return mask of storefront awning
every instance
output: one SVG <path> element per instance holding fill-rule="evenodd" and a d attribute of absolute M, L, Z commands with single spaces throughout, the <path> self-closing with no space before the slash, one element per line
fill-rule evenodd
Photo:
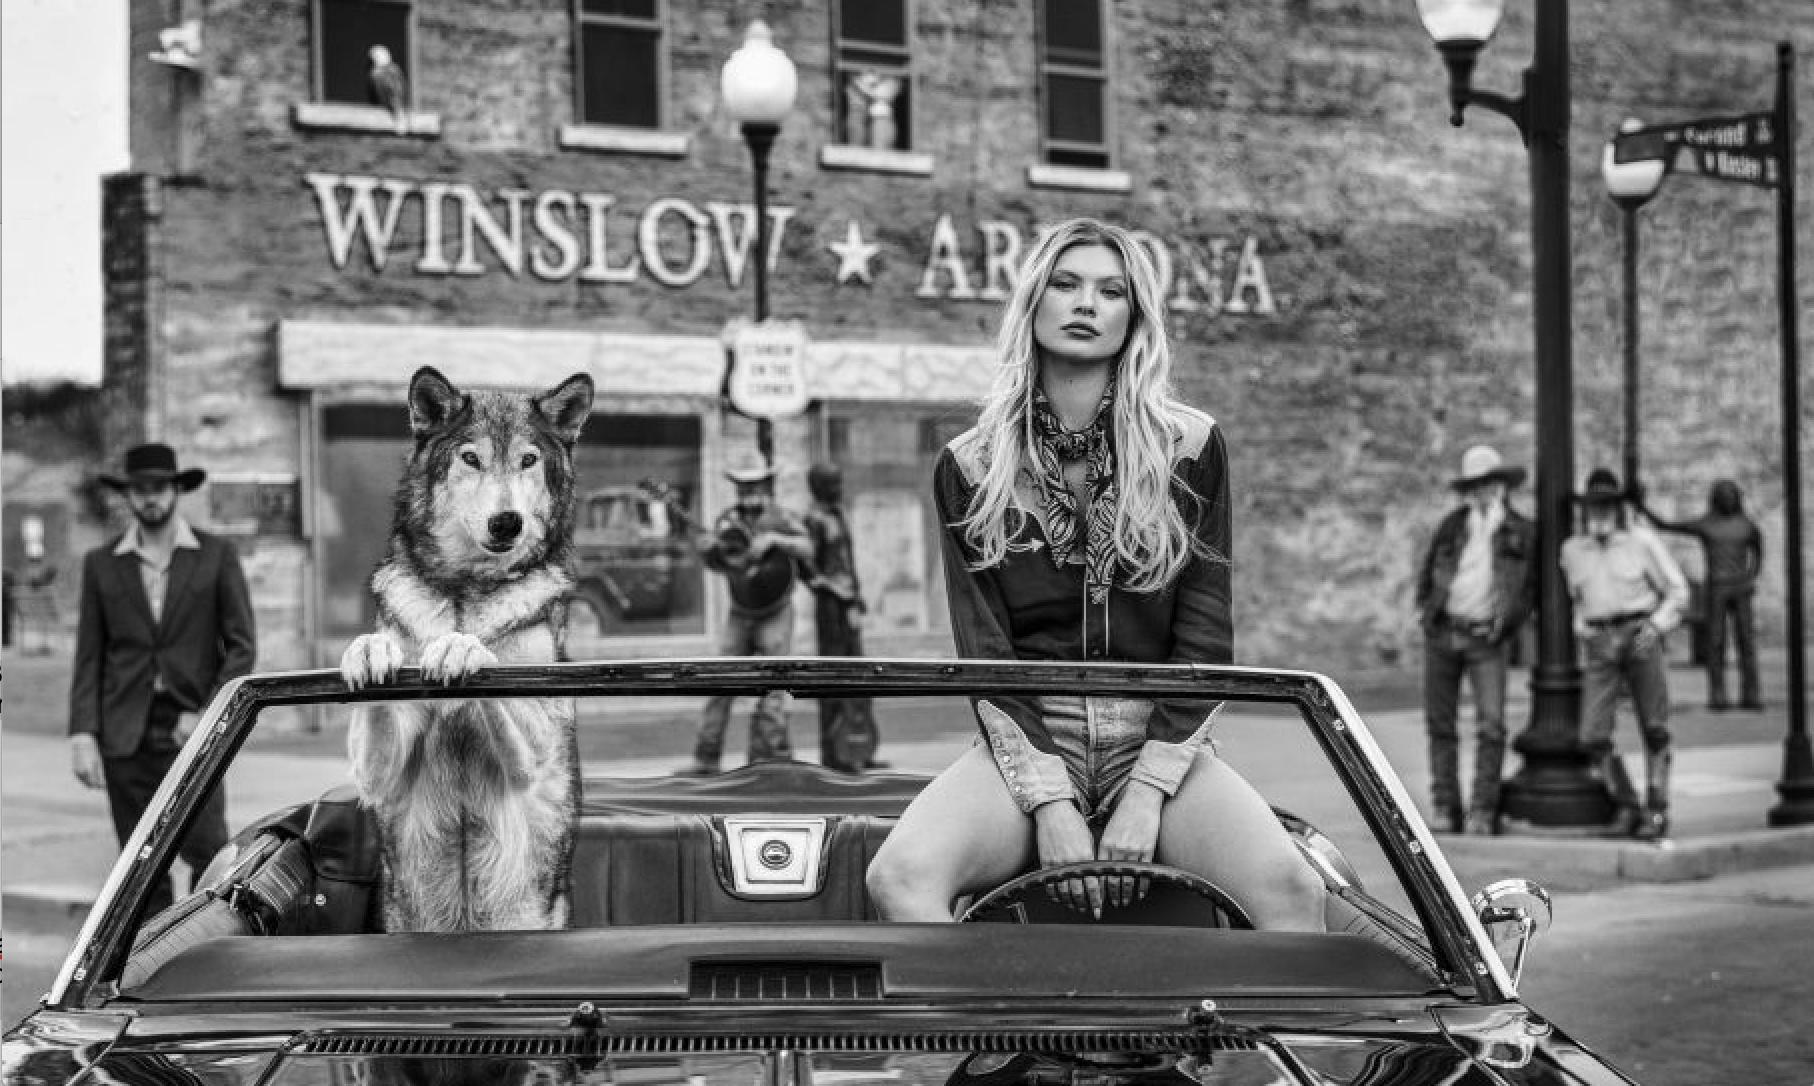
<path fill-rule="evenodd" d="M 350 389 L 394 390 L 400 398 L 415 370 L 430 364 L 460 387 L 550 388 L 577 371 L 591 374 L 601 393 L 716 397 L 722 386 L 726 350 L 718 337 L 457 326 L 351 323 L 285 319 L 278 329 L 278 384 L 292 390 Z M 994 352 L 983 347 L 844 341 L 810 342 L 806 357 L 808 389 L 813 399 L 975 403 L 987 392 L 994 373 Z"/>

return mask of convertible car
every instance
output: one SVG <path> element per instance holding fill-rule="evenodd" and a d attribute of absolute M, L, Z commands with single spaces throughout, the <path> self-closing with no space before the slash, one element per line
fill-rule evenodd
<path fill-rule="evenodd" d="M 101 892 L 42 1005 L 5 1037 L 5 1081 L 289 1086 L 352 1083 L 582 1083 L 665 1086 L 1381 1086 L 1389 1084 L 1614 1083 L 1630 1081 L 1521 1002 L 1516 987 L 1527 941 L 1548 921 L 1548 896 L 1515 879 L 1468 899 L 1361 717 L 1329 679 L 1303 672 L 1186 666 L 784 658 L 579 663 L 485 670 L 451 691 L 407 668 L 396 682 L 352 692 L 327 670 L 245 677 L 216 698 Z M 944 721 L 943 736 L 963 736 L 972 698 L 1071 692 L 1193 703 L 1212 714 L 1215 749 L 1259 788 L 1328 892 L 1327 932 L 1256 931 L 1240 898 L 1212 881 L 1159 865 L 1102 864 L 1032 871 L 955 904 L 954 923 L 886 923 L 866 894 L 864 868 L 927 776 L 899 771 L 849 775 L 801 762 L 760 763 L 711 778 L 670 776 L 653 760 L 612 757 L 638 729 L 692 729 L 701 696 L 786 691 L 797 713 L 820 697 L 870 696 L 882 721 Z M 334 776 L 294 781 L 295 800 L 246 820 L 191 894 L 154 916 L 146 906 L 207 790 L 232 775 L 260 721 L 287 707 L 400 699 L 573 697 L 580 723 L 583 785 L 568 931 L 387 935 L 376 922 L 381 874 L 369 816 Z M 1097 916 L 1063 907 L 1046 890 L 1058 880 L 1095 875 L 1145 879 L 1145 896 Z"/>

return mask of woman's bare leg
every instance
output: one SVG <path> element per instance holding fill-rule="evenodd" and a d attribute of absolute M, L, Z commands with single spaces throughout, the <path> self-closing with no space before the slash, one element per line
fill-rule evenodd
<path fill-rule="evenodd" d="M 1223 887 L 1248 910 L 1256 926 L 1261 929 L 1325 931 L 1325 892 L 1323 883 L 1299 852 L 1263 797 L 1235 770 L 1209 750 L 1202 749 L 1175 794 L 1163 806 L 1155 860 L 1200 875 Z"/>
<path fill-rule="evenodd" d="M 961 895 L 988 889 L 1026 871 L 1035 859 L 1034 823 L 1015 804 L 985 746 L 972 746 L 913 800 L 879 850 L 866 875 L 867 888 L 883 919 L 893 921 L 951 921 L 954 901 Z"/>

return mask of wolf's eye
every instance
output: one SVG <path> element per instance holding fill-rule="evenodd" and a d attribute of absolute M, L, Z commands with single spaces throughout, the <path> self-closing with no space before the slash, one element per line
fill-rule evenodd
<path fill-rule="evenodd" d="M 482 467 L 480 460 L 474 451 L 466 450 L 460 454 L 462 462 L 471 468 L 478 469 Z"/>
<path fill-rule="evenodd" d="M 521 468 L 526 470 L 532 467 L 538 462 L 539 458 L 535 452 L 524 453 L 521 459 Z"/>

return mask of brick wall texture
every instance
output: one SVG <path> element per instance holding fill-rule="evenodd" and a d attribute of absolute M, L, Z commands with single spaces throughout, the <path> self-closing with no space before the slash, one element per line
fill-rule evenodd
<path fill-rule="evenodd" d="M 311 100 L 308 0 L 209 6 L 205 72 L 199 77 L 192 178 L 162 187 L 162 378 L 146 405 L 205 459 L 241 470 L 297 471 L 302 443 L 294 398 L 276 388 L 275 325 L 281 319 L 488 325 L 710 335 L 750 304 L 717 261 L 690 287 L 662 286 L 647 270 L 630 285 L 509 274 L 483 245 L 484 275 L 418 275 L 423 239 L 419 204 L 402 214 L 380 271 L 358 243 L 341 270 L 330 260 L 310 173 L 471 185 L 501 217 L 508 189 L 612 194 L 607 247 L 614 263 L 631 255 L 637 214 L 661 196 L 742 205 L 751 189 L 747 149 L 718 101 L 718 71 L 750 18 L 763 15 L 799 67 L 800 101 L 773 151 L 771 202 L 793 210 L 771 285 L 774 315 L 806 319 L 814 337 L 978 346 L 991 338 L 998 307 L 988 301 L 915 297 L 937 220 L 951 216 L 973 284 L 983 286 L 983 221 L 1009 221 L 1029 238 L 1034 223 L 1088 213 L 1153 232 L 1230 284 L 1241 242 L 1254 238 L 1277 313 L 1235 313 L 1212 302 L 1171 313 L 1179 387 L 1226 426 L 1234 470 L 1238 653 L 1242 661 L 1349 671 L 1413 660 L 1412 573 L 1465 447 L 1485 440 L 1525 465 L 1534 460 L 1527 159 L 1512 126 L 1480 110 L 1459 130 L 1446 124 L 1445 70 L 1408 4 L 1395 0 L 1110 0 L 1113 162 L 1133 183 L 1126 194 L 1030 187 L 1026 167 L 1040 159 L 1033 0 L 913 0 L 914 148 L 935 160 L 930 178 L 826 169 L 818 157 L 833 130 L 829 4 L 668 1 L 667 128 L 692 137 L 681 158 L 561 150 L 556 132 L 574 119 L 569 0 L 474 0 L 416 5 L 415 108 L 440 117 L 438 139 L 299 127 L 292 109 Z M 1782 509 L 1773 194 L 1677 176 L 1642 214 L 1643 461 L 1658 508 L 1687 514 L 1718 476 L 1738 480 L 1770 543 L 1760 617 L 1767 641 L 1782 639 Z M 1574 5 L 1571 159 L 1577 472 L 1618 461 L 1620 421 L 1618 218 L 1599 183 L 1600 147 L 1626 115 L 1654 122 L 1768 109 L 1778 39 L 1814 55 L 1814 7 L 1792 0 L 1723 5 L 1676 0 Z M 1530 3 L 1514 3 L 1477 69 L 1476 85 L 1512 92 L 1530 55 Z M 854 220 L 879 247 L 872 285 L 836 283 L 828 249 Z M 109 339 L 111 375 L 136 381 L 143 353 Z M 690 250 L 672 216 L 660 244 L 678 262 Z M 1802 198 L 1801 251 L 1813 255 L 1814 217 Z M 139 258 L 113 231 L 109 268 Z M 1814 117 L 1814 79 L 1802 78 L 1801 114 Z M 119 329 L 139 301 L 115 290 Z M 272 578 L 301 584 L 300 563 Z M 452 204 L 442 233 L 457 248 Z"/>

